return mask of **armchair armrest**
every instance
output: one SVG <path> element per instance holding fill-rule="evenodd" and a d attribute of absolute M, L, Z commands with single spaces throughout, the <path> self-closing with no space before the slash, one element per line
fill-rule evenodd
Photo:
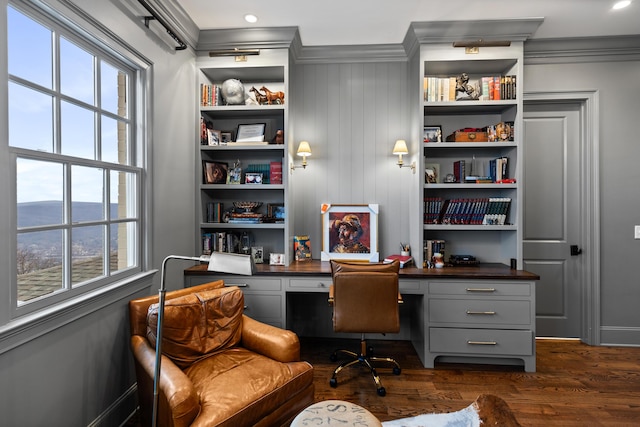
<path fill-rule="evenodd" d="M 173 420 L 169 425 L 178 426 L 190 426 L 200 411 L 200 405 L 199 398 L 191 381 L 170 359 L 162 355 L 160 381 L 158 386 L 159 394 L 159 419 L 165 416 L 172 416 Z M 150 346 L 146 338 L 139 335 L 132 335 L 131 340 L 131 347 L 136 363 L 139 387 L 146 385 L 153 387 L 155 367 L 155 349 Z M 168 404 L 170 411 L 163 410 L 163 404 Z M 153 396 L 153 390 L 150 390 L 149 396 Z"/>
<path fill-rule="evenodd" d="M 284 363 L 300 361 L 300 343 L 297 335 L 293 332 L 260 322 L 243 314 L 242 337 L 242 346 L 255 352 Z"/>

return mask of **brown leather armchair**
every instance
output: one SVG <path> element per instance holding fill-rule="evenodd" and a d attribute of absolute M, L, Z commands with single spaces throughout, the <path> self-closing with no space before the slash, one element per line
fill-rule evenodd
<path fill-rule="evenodd" d="M 349 360 L 341 364 L 334 370 L 330 383 L 331 387 L 337 387 L 337 374 L 344 368 L 355 365 L 361 365 L 368 368 L 373 377 L 379 395 L 383 397 L 386 393 L 374 366 L 383 361 L 392 366 L 394 374 L 398 375 L 402 372 L 399 364 L 393 358 L 373 356 L 373 349 L 367 346 L 364 333 L 396 333 L 400 331 L 399 304 L 403 302 L 399 290 L 398 273 L 400 264 L 397 260 L 389 264 L 348 263 L 331 261 L 332 273 L 332 284 L 329 291 L 329 301 L 333 306 L 333 326 L 335 332 L 354 332 L 361 333 L 361 343 L 359 352 L 344 350 L 337 350 L 331 356 L 331 361 L 336 361 L 339 353 L 347 355 Z"/>
<path fill-rule="evenodd" d="M 222 280 L 190 288 L 167 292 L 163 320 L 163 350 L 159 385 L 158 426 L 271 426 L 288 425 L 297 414 L 314 401 L 313 368 L 309 363 L 300 361 L 300 343 L 295 333 L 259 322 L 244 315 L 244 296 L 238 287 L 224 287 Z M 152 420 L 156 325 L 158 295 L 130 301 L 131 348 L 134 355 L 142 425 L 150 425 Z"/>

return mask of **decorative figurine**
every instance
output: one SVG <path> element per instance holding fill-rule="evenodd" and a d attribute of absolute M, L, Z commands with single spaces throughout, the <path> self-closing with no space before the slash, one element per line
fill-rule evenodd
<path fill-rule="evenodd" d="M 283 130 L 280 129 L 276 131 L 276 133 L 271 142 L 273 144 L 284 144 L 284 134 Z"/>
<path fill-rule="evenodd" d="M 285 98 L 284 92 L 279 91 L 277 92 L 271 92 L 267 87 L 263 86 L 259 89 L 264 92 L 265 92 L 267 100 L 268 105 L 275 104 L 284 104 L 284 96 Z"/>
<path fill-rule="evenodd" d="M 479 99 L 479 93 L 469 82 L 469 77 L 466 73 L 462 73 L 461 75 L 456 78 L 456 100 L 475 100 Z M 458 97 L 458 92 L 462 92 L 466 94 L 466 97 Z"/>
<path fill-rule="evenodd" d="M 260 105 L 264 105 L 268 103 L 267 96 L 261 93 L 258 89 L 253 86 L 252 87 L 249 91 L 254 93 L 256 102 Z"/>

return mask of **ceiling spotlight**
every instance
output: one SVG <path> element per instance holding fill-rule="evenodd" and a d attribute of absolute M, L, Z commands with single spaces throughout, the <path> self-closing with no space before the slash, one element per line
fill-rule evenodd
<path fill-rule="evenodd" d="M 630 5 L 631 4 L 631 0 L 623 0 L 615 3 L 612 8 L 615 10 L 622 9 Z"/>
<path fill-rule="evenodd" d="M 245 21 L 249 23 L 255 23 L 258 21 L 258 17 L 252 14 L 246 14 L 244 17 Z"/>

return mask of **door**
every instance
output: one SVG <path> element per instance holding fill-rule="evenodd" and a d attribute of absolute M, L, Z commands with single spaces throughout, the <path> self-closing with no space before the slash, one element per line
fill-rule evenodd
<path fill-rule="evenodd" d="M 541 277 L 536 287 L 536 336 L 576 338 L 581 337 L 581 319 L 582 295 L 581 284 L 582 268 L 580 223 L 581 215 L 580 151 L 582 130 L 580 102 L 524 103 L 524 170 L 523 257 L 524 269 L 537 274 Z"/>

